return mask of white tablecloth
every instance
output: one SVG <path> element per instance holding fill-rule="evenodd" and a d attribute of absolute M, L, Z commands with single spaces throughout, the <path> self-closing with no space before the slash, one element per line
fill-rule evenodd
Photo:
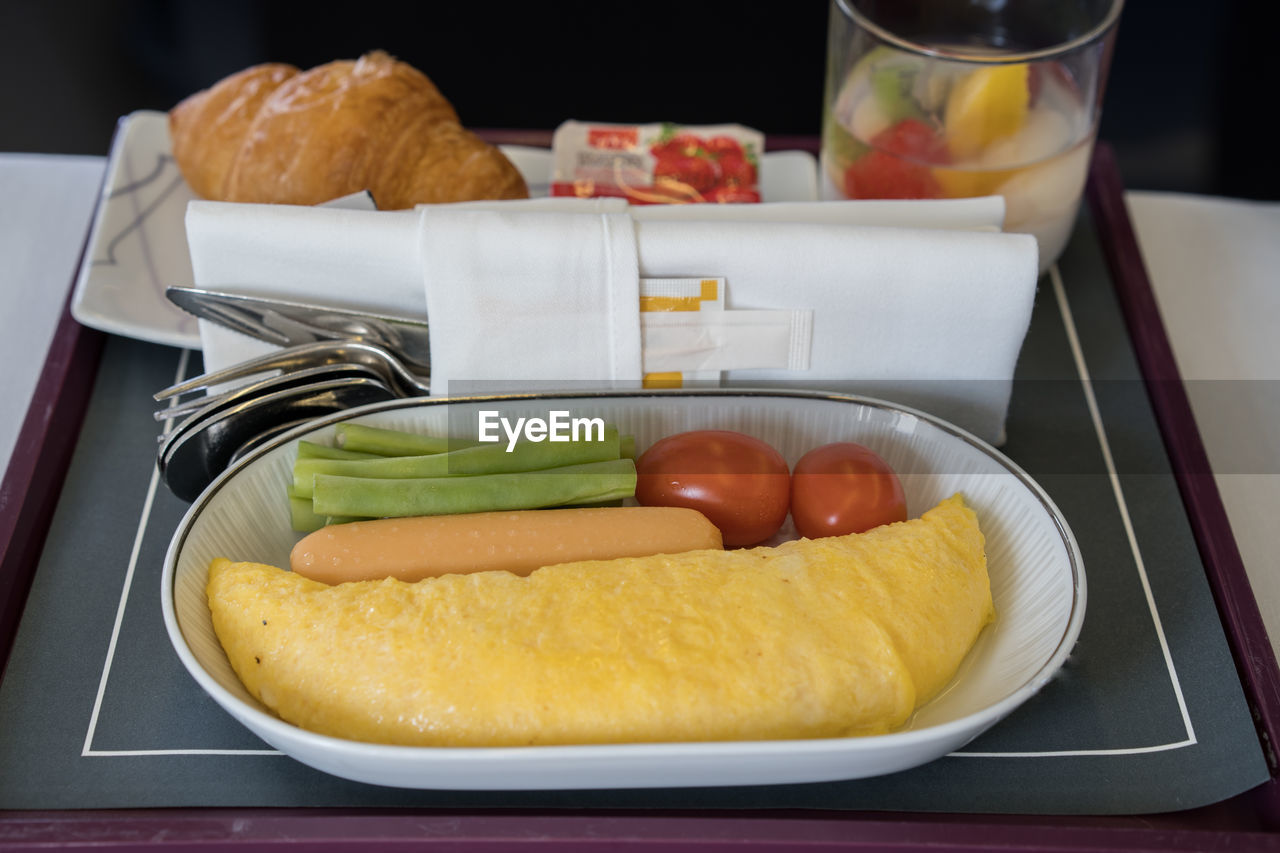
<path fill-rule="evenodd" d="M 1280 526 L 1276 521 L 1280 503 L 1280 204 L 1164 193 L 1129 192 L 1126 199 L 1161 312 L 1242 558 L 1274 647 L 1280 655 Z"/>
<path fill-rule="evenodd" d="M 1280 428 L 1280 245 L 1280 204 L 1133 191 L 1126 198 L 1162 312 L 1244 561 L 1275 647 L 1280 648 L 1280 524 Z M 105 165 L 104 158 L 2 154 L 0 168 L 0 340 L 0 463 L 6 468 L 73 276 Z"/>
<path fill-rule="evenodd" d="M 0 154 L 0 366 L 0 470 L 6 469 L 56 326 L 70 289 L 105 167 L 105 158 L 38 155 Z"/>

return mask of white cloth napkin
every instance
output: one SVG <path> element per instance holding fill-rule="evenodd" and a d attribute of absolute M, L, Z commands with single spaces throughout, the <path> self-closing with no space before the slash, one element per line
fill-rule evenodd
<path fill-rule="evenodd" d="M 785 222 L 990 231 L 1001 231 L 1006 211 L 1004 196 L 996 195 L 976 198 L 924 200 L 873 200 L 787 201 L 744 204 L 630 205 L 625 199 L 606 197 L 583 199 L 567 197 L 547 197 L 497 203 L 486 201 L 460 203 L 449 206 L 455 209 L 517 209 L 523 211 L 593 212 L 628 212 L 637 221 Z"/>
<path fill-rule="evenodd" d="M 783 308 L 805 305 L 814 308 L 810 368 L 799 375 L 785 370 L 728 371 L 725 384 L 746 386 L 799 385 L 860 393 L 920 407 L 950 420 L 993 443 L 1002 443 L 1014 367 L 1028 326 L 1035 293 L 1038 254 L 1034 238 L 1013 234 L 786 223 L 739 223 L 731 228 L 708 222 L 642 222 L 637 225 L 640 267 L 646 275 L 661 277 L 696 268 L 714 269 L 728 281 L 728 307 Z"/>
<path fill-rule="evenodd" d="M 586 381 L 617 387 L 636 383 L 641 374 L 640 305 L 635 226 L 626 211 L 524 212 L 517 208 L 452 208 L 448 206 L 425 206 L 420 209 L 419 235 L 431 348 L 432 392 L 447 392 L 448 381 L 459 378 L 483 382 L 517 382 L 524 391 Z"/>
<path fill-rule="evenodd" d="M 927 200 L 836 200 L 821 202 L 780 202 L 753 204 L 704 205 L 700 204 L 670 205 L 650 205 L 632 208 L 634 217 L 641 221 L 781 222 L 919 228 L 995 231 L 1001 230 L 1005 215 L 1005 201 L 1002 195 L 975 198 Z"/>
<path fill-rule="evenodd" d="M 727 385 L 777 385 L 857 391 L 920 406 L 997 443 L 1002 440 L 1013 369 L 1027 327 L 1035 291 L 1037 258 L 1034 238 L 996 232 L 1004 207 L 983 199 L 978 204 L 797 202 L 746 206 L 698 206 L 701 212 L 654 206 L 629 208 L 618 200 L 537 199 L 525 202 L 475 203 L 386 212 L 192 202 L 186 222 L 196 286 L 430 318 L 434 394 L 451 380 L 508 380 L 524 391 L 530 379 L 638 383 L 641 364 L 637 278 L 719 276 L 726 281 L 725 310 L 812 311 L 812 342 L 806 370 L 730 370 L 722 375 Z M 269 348 L 203 324 L 206 368 L 213 369 Z M 915 205 L 928 228 L 867 225 L 875 210 L 908 214 Z"/>
<path fill-rule="evenodd" d="M 198 201 L 189 204 L 185 223 L 195 285 L 244 295 L 312 302 L 368 311 L 424 316 L 426 309 L 417 244 L 419 215 L 413 211 L 382 211 L 326 207 L 236 204 Z M 218 369 L 277 348 L 203 320 L 199 324 L 205 369 Z"/>

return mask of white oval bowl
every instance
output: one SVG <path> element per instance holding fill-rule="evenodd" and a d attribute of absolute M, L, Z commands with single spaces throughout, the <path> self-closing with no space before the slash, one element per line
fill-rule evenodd
<path fill-rule="evenodd" d="M 1064 518 L 1038 484 L 997 450 L 961 429 L 918 411 L 866 398 L 809 392 L 676 391 L 416 400 L 376 404 L 299 427 L 247 456 L 218 478 L 191 506 L 170 543 L 162 578 L 163 616 L 172 645 L 190 674 L 221 707 L 273 747 L 311 767 L 352 780 L 397 787 L 473 790 L 622 788 L 800 783 L 869 777 L 918 766 L 960 748 L 1036 693 L 1065 661 L 1079 634 L 1085 610 L 1086 581 L 1078 546 Z M 985 537 L 997 620 L 986 628 L 947 690 L 917 711 L 905 729 L 878 736 L 807 740 L 475 748 L 415 747 L 370 744 L 317 734 L 282 721 L 244 690 L 213 632 L 205 591 L 208 564 L 215 556 L 284 566 L 299 535 L 291 530 L 285 491 L 299 438 L 326 439 L 335 423 L 349 420 L 400 429 L 473 436 L 478 410 L 499 409 L 508 417 L 568 410 L 573 416 L 604 417 L 635 437 L 641 450 L 664 435 L 702 428 L 739 429 L 771 443 L 793 464 L 806 450 L 831 441 L 857 441 L 879 452 L 902 478 L 912 518 L 959 491 L 978 515 Z M 794 537 L 789 521 L 779 538 Z"/>

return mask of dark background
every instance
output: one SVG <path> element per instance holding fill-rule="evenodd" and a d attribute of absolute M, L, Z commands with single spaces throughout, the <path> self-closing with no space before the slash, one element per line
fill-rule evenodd
<path fill-rule="evenodd" d="M 773 134 L 816 134 L 819 128 L 828 0 L 767 0 L 654 4 L 565 0 L 524 3 L 419 0 L 415 2 L 251 2 L 247 0 L 0 0 L 0 151 L 106 154 L 117 117 L 137 109 L 167 109 L 183 96 L 247 65 L 270 59 L 306 67 L 382 47 L 430 75 L 470 127 L 552 128 L 566 118 L 612 121 L 740 122 Z M 1268 0 L 1128 0 L 1122 18 L 1100 135 L 1115 148 L 1127 187 L 1280 199 L 1280 138 L 1272 131 L 1279 80 L 1268 41 L 1277 28 L 1277 4 Z"/>

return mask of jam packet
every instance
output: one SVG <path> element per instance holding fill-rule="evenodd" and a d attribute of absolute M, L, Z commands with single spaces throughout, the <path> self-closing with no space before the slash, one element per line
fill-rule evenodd
<path fill-rule="evenodd" d="M 632 125 L 567 121 L 553 135 L 553 169 L 551 189 L 552 196 L 601 197 L 622 197 L 635 204 L 760 202 L 759 167 L 765 139 L 761 132 L 736 124 L 690 126 L 662 123 Z"/>

